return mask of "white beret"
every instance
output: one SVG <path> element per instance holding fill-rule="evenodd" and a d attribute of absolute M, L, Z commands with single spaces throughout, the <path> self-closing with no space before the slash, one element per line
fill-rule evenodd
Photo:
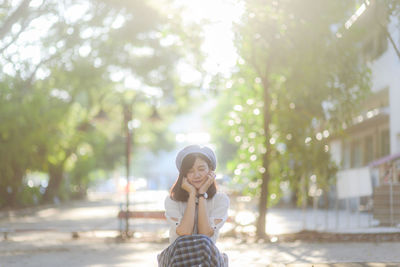
<path fill-rule="evenodd" d="M 176 157 L 176 166 L 179 172 L 184 159 L 187 155 L 195 153 L 201 154 L 203 155 L 210 160 L 211 164 L 211 169 L 214 170 L 216 169 L 216 158 L 215 154 L 212 149 L 208 148 L 210 147 L 195 145 L 189 145 L 179 151 Z"/>

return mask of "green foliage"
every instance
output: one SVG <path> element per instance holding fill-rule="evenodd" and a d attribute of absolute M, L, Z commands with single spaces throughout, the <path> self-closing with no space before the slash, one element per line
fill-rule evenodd
<path fill-rule="evenodd" d="M 49 184 L 42 200 L 51 201 L 56 197 L 63 199 L 84 194 L 94 175 L 98 170 L 109 171 L 122 163 L 125 152 L 125 135 L 124 106 L 132 106 L 133 119 L 140 121 L 140 128 L 134 129 L 133 146 L 149 147 L 154 150 L 170 147 L 171 139 L 166 132 L 166 128 L 173 115 L 187 105 L 185 90 L 193 85 L 188 84 L 182 85 L 176 72 L 176 64 L 189 54 L 198 68 L 201 56 L 198 52 L 200 46 L 199 31 L 189 34 L 180 23 L 179 14 L 172 12 L 167 14 L 154 4 L 147 1 L 72 1 L 45 1 L 41 6 L 31 5 L 29 0 L 16 3 L 8 1 L 0 6 L 0 38 L 4 41 L 0 45 L 0 66 L 7 70 L 0 75 L 0 206 L 24 205 L 31 201 L 23 179 L 28 171 L 49 172 Z M 154 112 L 161 114 L 160 121 L 154 121 Z M 99 122 L 97 116 L 103 112 L 107 116 Z M 26 48 L 33 52 L 29 55 L 20 52 Z M 40 33 L 34 28 L 40 26 Z M 30 40 L 26 40 L 25 36 L 31 36 Z"/>
<path fill-rule="evenodd" d="M 32 187 L 24 186 L 19 188 L 19 191 L 17 195 L 17 202 L 18 206 L 25 207 L 31 206 L 33 204 L 38 204 L 40 200 L 41 196 L 40 190 L 39 187 Z"/>
<path fill-rule="evenodd" d="M 219 140 L 229 136 L 230 145 L 237 149 L 237 153 L 232 155 L 228 167 L 234 177 L 232 182 L 242 184 L 244 193 L 258 196 L 263 172 L 268 172 L 270 178 L 269 185 L 268 206 L 276 203 L 280 196 L 280 187 L 286 182 L 290 182 L 291 189 L 300 199 L 302 187 L 301 180 L 304 176 L 308 186 L 310 176 L 315 177 L 319 189 L 328 190 L 333 181 L 337 168 L 331 161 L 327 137 L 340 133 L 343 122 L 349 121 L 357 111 L 357 107 L 369 89 L 369 70 L 361 59 L 360 36 L 356 33 L 338 38 L 337 31 L 343 29 L 343 24 L 355 10 L 355 1 L 290 1 L 245 1 L 246 8 L 241 21 L 236 28 L 236 45 L 240 57 L 236 71 L 230 80 L 226 81 L 227 89 L 221 92 L 219 101 L 220 105 L 215 119 L 219 132 Z M 267 150 L 267 145 L 270 146 L 267 162 L 261 161 Z M 264 123 L 268 123 L 266 133 Z"/>

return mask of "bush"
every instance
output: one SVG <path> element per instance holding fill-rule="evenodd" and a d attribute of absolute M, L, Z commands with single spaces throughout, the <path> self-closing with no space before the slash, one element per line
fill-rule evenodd
<path fill-rule="evenodd" d="M 40 192 L 40 188 L 37 186 L 32 187 L 26 186 L 25 186 L 21 188 L 20 189 L 17 194 L 17 205 L 23 207 L 33 206 L 38 204 L 40 202 L 42 195 Z"/>

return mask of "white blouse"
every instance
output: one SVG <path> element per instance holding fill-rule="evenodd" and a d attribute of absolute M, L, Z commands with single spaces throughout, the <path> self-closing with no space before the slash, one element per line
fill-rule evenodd
<path fill-rule="evenodd" d="M 226 194 L 221 192 L 217 192 L 214 197 L 206 200 L 207 206 L 207 211 L 209 219 L 210 226 L 213 228 L 214 232 L 213 236 L 210 237 L 214 243 L 216 242 L 220 229 L 228 218 L 229 199 Z M 170 226 L 169 235 L 170 245 L 180 236 L 176 233 L 176 229 L 180 222 L 183 217 L 187 204 L 187 202 L 176 201 L 171 199 L 170 196 L 167 196 L 164 203 L 165 205 L 165 215 Z M 216 224 L 214 220 L 222 220 Z M 176 219 L 178 220 L 173 220 L 172 218 Z"/>

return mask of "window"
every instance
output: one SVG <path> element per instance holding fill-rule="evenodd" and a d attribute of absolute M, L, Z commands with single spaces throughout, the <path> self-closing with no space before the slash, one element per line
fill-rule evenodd
<path fill-rule="evenodd" d="M 380 157 L 385 156 L 390 154 L 390 134 L 388 128 L 387 130 L 383 130 L 380 135 Z"/>
<path fill-rule="evenodd" d="M 374 158 L 373 141 L 373 136 L 371 135 L 367 136 L 366 136 L 364 140 L 364 165 L 366 165 L 371 162 L 372 162 Z"/>
<path fill-rule="evenodd" d="M 363 162 L 362 153 L 362 149 L 360 140 L 356 140 L 351 143 L 351 167 L 353 168 L 357 167 L 361 167 Z"/>
<path fill-rule="evenodd" d="M 342 165 L 343 169 L 347 169 L 351 167 L 350 164 L 351 164 L 350 155 L 350 147 L 348 141 L 344 141 L 343 146 L 343 158 Z"/>

